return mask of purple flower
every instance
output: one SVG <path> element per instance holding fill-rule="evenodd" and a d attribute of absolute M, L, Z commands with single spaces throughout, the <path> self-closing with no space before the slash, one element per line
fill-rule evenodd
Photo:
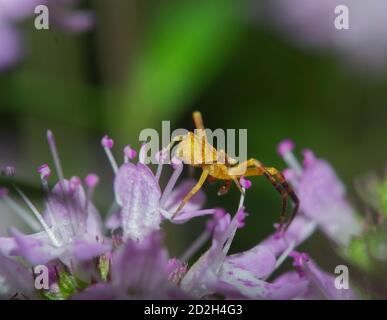
<path fill-rule="evenodd" d="M 42 214 L 17 186 L 12 186 L 33 214 L 34 218 L 14 200 L 12 194 L 5 188 L 0 188 L 0 200 L 9 205 L 35 232 L 27 235 L 14 228 L 9 229 L 11 236 L 0 238 L 0 297 L 64 299 L 165 299 L 210 298 L 217 297 L 251 299 L 302 299 L 317 298 L 338 299 L 357 298 L 352 291 L 338 292 L 334 285 L 334 277 L 319 269 L 307 255 L 294 250 L 313 233 L 317 225 L 328 230 L 341 245 L 340 238 L 329 227 L 331 222 L 314 216 L 315 210 L 338 209 L 349 209 L 342 200 L 343 192 L 332 170 L 316 160 L 311 152 L 305 152 L 304 168 L 298 164 L 291 153 L 293 146 L 289 140 L 278 148 L 285 160 L 292 164 L 292 169 L 288 173 L 292 182 L 303 197 L 315 197 L 319 195 L 316 191 L 308 193 L 311 181 L 330 192 L 329 201 L 315 200 L 320 205 L 315 209 L 313 201 L 305 201 L 304 214 L 298 215 L 286 231 L 279 231 L 276 224 L 274 233 L 247 251 L 230 254 L 230 248 L 238 230 L 244 227 L 247 215 L 244 209 L 245 187 L 251 187 L 251 181 L 242 178 L 242 192 L 237 212 L 232 216 L 221 209 L 201 209 L 205 199 L 203 192 L 198 192 L 178 215 L 172 215 L 183 199 L 196 182 L 191 179 L 177 184 L 184 164 L 176 159 L 172 161 L 173 172 L 162 191 L 159 182 L 163 169 L 163 154 L 159 154 L 156 174 L 143 162 L 146 146 L 141 147 L 138 163 L 131 162 L 138 154 L 128 146 L 123 149 L 124 163 L 118 165 L 112 151 L 115 142 L 106 135 L 101 142 L 114 172 L 114 188 L 115 200 L 112 206 L 112 214 L 105 225 L 112 227 L 110 236 L 106 235 L 99 212 L 92 202 L 93 194 L 101 179 L 92 172 L 82 181 L 79 177 L 65 178 L 53 134 L 49 130 L 47 136 L 58 180 L 52 188 L 49 183 L 52 172 L 47 163 L 38 168 L 45 196 L 45 206 Z M 179 224 L 201 215 L 211 215 L 205 229 L 180 258 L 170 257 L 162 241 L 161 230 L 162 222 L 167 221 Z M 35 289 L 31 266 L 45 263 L 49 272 L 49 289 Z M 273 280 L 273 274 L 288 257 L 294 258 L 294 271 L 288 271 Z M 211 246 L 192 266 L 188 266 L 188 260 L 212 237 Z M 15 169 L 9 166 L 0 172 L 10 178 L 16 174 Z M 315 165 L 324 173 L 315 181 Z M 348 214 L 336 221 L 349 223 Z M 23 260 L 22 265 L 15 258 Z"/>
<path fill-rule="evenodd" d="M 387 3 L 383 0 L 312 0 L 269 0 L 267 4 L 267 11 L 275 27 L 293 41 L 305 47 L 321 49 L 328 49 L 336 53 L 344 63 L 367 72 L 379 72 L 387 67 L 385 57 L 387 53 L 387 23 L 385 17 L 387 10 Z M 335 8 L 340 5 L 347 5 L 349 12 L 349 30 L 336 30 L 335 25 L 335 19 L 339 16 L 335 12 Z"/>
<path fill-rule="evenodd" d="M 23 56 L 23 43 L 22 38 L 18 30 L 6 22 L 2 21 L 0 15 L 0 49 L 1 47 L 0 54 L 0 71 L 11 66 L 15 65 Z"/>
<path fill-rule="evenodd" d="M 301 206 L 300 210 L 305 217 L 317 223 L 319 227 L 324 232 L 333 240 L 340 245 L 347 247 L 352 237 L 360 234 L 361 230 L 361 224 L 356 218 L 354 210 L 346 199 L 345 188 L 333 169 L 325 160 L 317 159 L 310 150 L 305 150 L 303 165 L 301 166 L 292 152 L 293 147 L 287 139 L 279 145 L 279 152 L 289 167 L 284 173 L 286 178 L 292 183 L 300 199 Z"/>
<path fill-rule="evenodd" d="M 285 235 L 274 235 L 247 251 L 240 253 L 228 255 L 228 252 L 237 230 L 243 226 L 242 222 L 246 216 L 243 207 L 244 196 L 242 196 L 239 209 L 232 219 L 229 214 L 216 214 L 217 222 L 212 228 L 213 236 L 211 247 L 188 271 L 180 283 L 183 289 L 198 298 L 208 297 L 215 293 L 231 298 L 268 299 L 288 299 L 297 297 L 303 293 L 307 285 L 307 281 L 281 286 L 265 281 L 279 266 L 295 247 L 313 232 L 314 224 L 297 217 Z"/>
<path fill-rule="evenodd" d="M 77 32 L 81 32 L 90 28 L 93 24 L 94 19 L 91 13 L 87 11 L 70 11 L 68 7 L 76 4 L 77 0 L 0 0 L 0 71 L 13 67 L 17 63 L 23 58 L 24 52 L 24 45 L 23 38 L 17 27 L 17 23 L 35 14 L 35 7 L 39 5 L 47 5 L 50 11 L 50 19 L 52 19 L 54 25 L 64 31 Z"/>
<path fill-rule="evenodd" d="M 32 220 L 30 216 L 12 200 L 7 193 L 2 197 L 14 206 L 20 217 L 24 218 L 28 225 L 36 231 L 44 230 L 28 236 L 11 227 L 11 238 L 0 238 L 0 251 L 7 255 L 22 256 L 33 265 L 46 263 L 57 258 L 69 266 L 75 263 L 90 259 L 110 250 L 111 245 L 104 238 L 102 231 L 102 222 L 100 216 L 91 199 L 96 180 L 94 175 L 89 175 L 86 181 L 88 189 L 86 193 L 79 178 L 75 176 L 69 180 L 64 179 L 54 138 L 49 130 L 47 136 L 59 177 L 59 182 L 50 191 L 47 181 L 51 171 L 47 165 L 40 166 L 38 171 L 41 175 L 42 185 L 47 195 L 46 208 L 43 216 L 20 189 L 15 186 L 16 190 L 35 216 L 36 220 Z"/>
<path fill-rule="evenodd" d="M 188 298 L 188 295 L 181 290 L 170 279 L 171 265 L 167 252 L 163 247 L 161 243 L 161 238 L 159 232 L 155 232 L 143 238 L 141 242 L 129 240 L 113 253 L 110 272 L 111 278 L 109 282 L 101 283 L 91 286 L 82 292 L 74 296 L 73 299 L 95 299 L 99 300 L 114 299 L 169 299 Z"/>
<path fill-rule="evenodd" d="M 321 270 L 308 258 L 308 263 L 304 265 L 305 254 L 295 255 L 294 249 L 314 232 L 316 223 L 310 219 L 300 215 L 296 217 L 285 234 L 276 232 L 251 249 L 240 253 L 227 255 L 238 228 L 243 227 L 246 214 L 243 208 L 244 195 L 242 196 L 238 211 L 232 219 L 229 214 L 219 213 L 213 215 L 217 222 L 209 224 L 213 237 L 211 247 L 188 271 L 181 281 L 181 287 L 187 292 L 198 298 L 205 298 L 215 294 L 222 295 L 228 298 L 257 299 L 307 299 L 313 293 L 324 293 L 318 297 L 343 299 L 356 297 L 353 292 L 347 290 L 346 294 L 340 292 L 334 286 L 334 277 Z M 296 263 L 294 264 L 298 277 L 287 278 L 292 272 L 287 273 L 273 281 L 268 281 L 272 274 L 284 261 L 288 257 L 293 257 Z M 321 291 L 314 290 L 317 286 Z"/>
<path fill-rule="evenodd" d="M 59 181 L 51 188 L 48 182 L 52 173 L 47 163 L 38 168 L 45 195 L 45 208 L 42 214 L 20 189 L 14 185 L 15 189 L 32 213 L 34 218 L 17 203 L 7 189 L 0 188 L 0 199 L 10 206 L 36 233 L 26 235 L 14 228 L 10 228 L 11 237 L 0 237 L 0 253 L 10 257 L 21 257 L 31 265 L 51 263 L 56 268 L 64 269 L 66 273 L 88 282 L 98 282 L 95 286 L 83 292 L 79 297 L 87 297 L 89 293 L 101 292 L 106 297 L 123 298 L 122 294 L 132 290 L 133 296 L 151 296 L 145 291 L 152 283 L 157 284 L 159 280 L 150 281 L 149 274 L 145 275 L 144 283 L 137 283 L 135 278 L 129 278 L 125 271 L 128 266 L 134 270 L 145 272 L 148 264 L 154 264 L 153 274 L 160 275 L 164 282 L 159 284 L 166 288 L 172 287 L 166 294 L 171 297 L 181 297 L 182 293 L 177 289 L 176 285 L 185 273 L 185 269 L 177 259 L 166 261 L 166 250 L 162 246 L 158 232 L 162 220 L 168 220 L 174 223 L 183 223 L 194 217 L 215 213 L 215 209 L 199 210 L 205 199 L 203 192 L 198 192 L 187 204 L 184 211 L 172 218 L 172 214 L 195 183 L 192 179 L 184 181 L 176 188 L 177 181 L 183 169 L 183 164 L 175 159 L 173 163 L 174 171 L 162 193 L 158 181 L 162 172 L 163 165 L 161 160 L 155 175 L 141 160 L 136 164 L 129 162 L 135 158 L 135 151 L 124 148 L 124 163 L 119 167 L 112 153 L 114 141 L 106 136 L 101 141 L 115 174 L 114 187 L 117 213 L 110 217 L 109 223 L 113 222 L 114 228 L 122 231 L 116 230 L 111 239 L 105 237 L 102 222 L 98 211 L 92 202 L 94 190 L 99 182 L 99 177 L 95 174 L 87 175 L 83 183 L 78 176 L 65 180 L 53 133 L 48 130 L 47 137 Z M 96 258 L 106 262 L 97 274 L 94 262 Z M 10 177 L 15 176 L 15 168 L 8 167 L 1 172 Z M 164 264 L 165 274 L 154 272 L 159 270 Z M 101 278 L 109 277 L 108 283 L 100 283 Z M 55 282 L 56 287 L 60 286 L 60 279 Z M 76 294 L 79 288 L 73 288 Z M 145 145 L 139 155 L 144 152 Z M 158 291 L 161 297 L 164 293 Z M 61 293 L 56 293 L 59 298 Z"/>
<path fill-rule="evenodd" d="M 117 228 L 116 222 L 121 221 L 124 239 L 135 239 L 140 240 L 160 228 L 160 225 L 163 220 L 168 220 L 174 223 L 183 223 L 194 217 L 211 214 L 215 213 L 215 209 L 210 209 L 200 210 L 205 200 L 204 194 L 201 190 L 189 201 L 182 212 L 172 218 L 174 212 L 185 196 L 192 188 L 195 184 L 195 180 L 187 180 L 182 183 L 175 189 L 175 186 L 183 168 L 183 163 L 178 163 L 163 192 L 162 193 L 158 182 L 163 165 L 161 161 L 156 175 L 144 164 L 140 162 L 136 164 L 127 162 L 118 168 L 114 160 L 112 166 L 116 171 L 114 186 L 116 201 L 120 208 L 119 212 L 109 219 L 109 224 Z M 110 151 L 112 143 L 107 144 L 105 137 L 102 142 L 108 154 L 109 159 L 112 159 Z"/>
<path fill-rule="evenodd" d="M 300 299 L 315 299 L 319 300 L 323 299 L 336 300 L 348 300 L 359 299 L 352 289 L 335 288 L 335 277 L 332 275 L 323 271 L 304 253 L 293 252 L 289 255 L 295 259 L 293 265 L 296 269 L 296 271 L 287 272 L 274 280 L 273 284 L 281 286 L 289 286 L 306 283 L 307 285 L 298 297 Z"/>
<path fill-rule="evenodd" d="M 46 0 L 48 6 L 52 13 L 53 21 L 55 27 L 65 32 L 70 32 L 74 33 L 83 32 L 89 30 L 94 24 L 94 14 L 87 10 L 71 10 L 71 6 L 76 5 L 80 0 Z"/>

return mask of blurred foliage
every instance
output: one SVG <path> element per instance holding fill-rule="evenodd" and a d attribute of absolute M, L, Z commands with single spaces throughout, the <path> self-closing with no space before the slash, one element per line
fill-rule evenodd
<path fill-rule="evenodd" d="M 135 65 L 128 75 L 128 79 L 124 88 L 122 109 L 113 113 L 114 124 L 119 123 L 123 131 L 119 136 L 132 136 L 138 133 L 142 128 L 159 126 L 160 119 L 174 120 L 184 113 L 184 106 L 192 104 L 197 96 L 210 83 L 214 76 L 225 63 L 230 53 L 234 49 L 241 31 L 240 15 L 242 2 L 237 2 L 230 0 L 200 0 L 198 1 L 179 1 L 167 6 L 162 2 L 156 5 L 155 10 L 141 40 L 140 48 L 136 55 Z"/>

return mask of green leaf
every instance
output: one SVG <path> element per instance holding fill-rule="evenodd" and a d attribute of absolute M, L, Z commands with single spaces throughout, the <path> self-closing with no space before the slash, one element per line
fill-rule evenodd
<path fill-rule="evenodd" d="M 384 226 L 380 225 L 381 226 L 376 226 L 360 237 L 353 238 L 348 248 L 347 255 L 351 260 L 355 264 L 361 268 L 366 271 L 370 271 L 374 273 L 386 273 L 387 249 L 387 237 L 386 230 Z"/>
<path fill-rule="evenodd" d="M 380 208 L 385 217 L 387 217 L 387 179 L 383 179 L 385 180 L 381 183 L 380 184 L 377 189 L 378 196 L 379 198 Z"/>
<path fill-rule="evenodd" d="M 48 291 L 43 291 L 39 293 L 41 294 L 42 299 L 49 300 L 64 300 L 63 296 L 61 294 L 55 293 Z"/>
<path fill-rule="evenodd" d="M 108 258 L 104 255 L 101 255 L 99 259 L 99 268 L 101 277 L 103 281 L 107 281 L 108 276 L 110 268 L 110 263 Z"/>
<path fill-rule="evenodd" d="M 65 271 L 61 271 L 60 273 L 59 271 L 59 282 L 58 280 L 60 295 L 65 299 L 69 298 L 71 296 L 78 291 L 86 288 L 88 284 L 85 282 L 77 278 L 73 275 Z"/>
<path fill-rule="evenodd" d="M 66 299 L 76 292 L 76 290 L 77 284 L 75 279 L 73 276 L 66 272 L 60 272 L 59 275 L 59 287 L 61 295 Z"/>
<path fill-rule="evenodd" d="M 368 271 L 372 268 L 372 264 L 369 258 L 367 247 L 367 244 L 365 238 L 360 237 L 358 238 L 353 238 L 351 241 L 350 245 L 348 247 L 347 255 L 354 264 L 363 269 Z"/>

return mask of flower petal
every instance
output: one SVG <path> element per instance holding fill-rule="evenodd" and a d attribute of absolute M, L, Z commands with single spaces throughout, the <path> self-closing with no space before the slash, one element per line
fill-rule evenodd
<path fill-rule="evenodd" d="M 125 292 L 130 292 L 135 296 L 139 297 L 143 296 L 147 297 L 156 294 L 155 289 L 164 288 L 163 283 L 168 283 L 168 256 L 166 250 L 162 247 L 160 236 L 156 231 L 139 242 L 137 241 L 129 240 L 116 251 L 112 258 L 111 272 L 112 276 L 112 282 L 116 288 L 120 288 Z"/>
<path fill-rule="evenodd" d="M 36 6 L 40 4 L 45 4 L 48 0 L 25 0 L 21 1 L 5 0 L 0 0 L 1 16 L 2 19 L 20 20 L 32 15 Z"/>
<path fill-rule="evenodd" d="M 46 210 L 45 215 L 46 221 L 49 221 L 56 231 L 56 235 L 59 236 L 64 243 L 70 242 L 79 237 L 102 238 L 102 221 L 99 213 L 93 204 L 89 201 L 87 202 L 86 194 L 81 184 L 75 184 L 65 179 L 62 183 L 58 182 L 54 187 L 49 197 L 48 204 L 49 210 Z M 62 186 L 64 190 L 63 193 Z"/>
<path fill-rule="evenodd" d="M 306 274 L 305 276 L 310 282 L 310 287 L 306 297 L 313 298 L 311 299 L 322 298 L 336 300 L 353 300 L 358 298 L 351 288 L 347 289 L 337 289 L 335 286 L 335 276 L 326 272 L 322 270 L 312 261 L 309 261 L 305 263 Z"/>
<path fill-rule="evenodd" d="M 0 254 L 6 255 L 7 256 L 11 254 L 11 252 L 15 251 L 16 247 L 17 249 L 17 244 L 14 238 L 12 237 L 0 237 Z"/>
<path fill-rule="evenodd" d="M 159 186 L 153 174 L 148 167 L 140 163 L 136 165 L 131 163 L 126 163 L 120 167 L 115 179 L 114 187 L 117 203 L 122 206 L 121 215 L 122 213 L 122 223 L 124 238 L 135 239 L 141 239 L 148 235 L 153 231 L 159 229 L 161 221 L 161 214 L 157 211 L 161 194 Z"/>
<path fill-rule="evenodd" d="M 63 31 L 74 32 L 74 33 L 87 31 L 93 26 L 95 22 L 95 18 L 93 13 L 89 11 L 85 10 L 80 10 L 72 12 L 66 10 L 62 10 L 55 15 L 55 25 Z"/>
<path fill-rule="evenodd" d="M 303 283 L 287 284 L 289 283 L 281 284 L 272 284 L 257 278 L 249 271 L 241 269 L 236 269 L 226 265 L 224 265 L 219 274 L 219 279 L 223 284 L 227 284 L 235 289 L 240 294 L 246 298 L 255 299 L 291 299 L 298 296 L 304 292 L 307 285 L 307 280 Z"/>
<path fill-rule="evenodd" d="M 72 300 L 119 300 L 124 299 L 127 297 L 123 291 L 121 292 L 108 283 L 98 283 L 91 286 L 82 291 L 83 292 L 78 293 L 71 297 Z"/>
<path fill-rule="evenodd" d="M 80 261 L 89 260 L 95 257 L 97 257 L 111 250 L 111 245 L 94 242 L 78 241 L 73 244 L 72 252 L 75 258 Z"/>
<path fill-rule="evenodd" d="M 197 181 L 193 179 L 189 179 L 184 181 L 177 186 L 171 193 L 166 202 L 164 207 L 167 211 L 174 212 L 181 203 L 186 195 L 190 192 L 195 185 L 196 185 Z M 184 207 L 184 211 L 192 211 L 200 209 L 204 205 L 205 199 L 205 195 L 203 191 L 199 190 L 190 200 Z"/>
<path fill-rule="evenodd" d="M 230 270 L 229 272 L 234 272 L 239 269 L 250 271 L 252 275 L 258 278 L 264 278 L 269 275 L 274 271 L 276 264 L 276 258 L 272 251 L 263 245 L 258 245 L 247 251 L 240 253 L 227 256 L 222 268 L 226 268 Z"/>
<path fill-rule="evenodd" d="M 0 298 L 2 297 L 10 299 L 16 294 L 32 299 L 32 298 L 36 297 L 33 277 L 30 269 L 24 267 L 17 262 L 0 254 Z"/>
<path fill-rule="evenodd" d="M 295 248 L 299 245 L 305 240 L 314 232 L 316 225 L 317 224 L 313 221 L 300 215 L 298 215 L 293 221 L 286 232 L 283 235 L 275 234 L 272 235 L 260 243 L 270 249 L 277 257 L 282 253 L 291 245 Z"/>
<path fill-rule="evenodd" d="M 63 253 L 63 249 L 55 247 L 48 241 L 50 241 L 45 232 L 29 235 L 25 235 L 20 232 L 16 229 L 12 227 L 11 233 L 15 240 L 17 247 L 13 250 L 12 255 L 18 255 L 24 258 L 33 265 L 44 264 L 58 257 Z"/>
<path fill-rule="evenodd" d="M 23 44 L 22 37 L 16 28 L 15 28 L 6 21 L 1 21 L 2 17 L 0 15 L 0 49 L 1 47 L 0 54 L 0 71 L 7 69 L 15 65 L 23 56 Z"/>
<path fill-rule="evenodd" d="M 334 240 L 340 244 L 346 246 L 349 242 L 352 236 L 360 234 L 361 227 L 355 216 L 354 211 L 345 198 L 345 189 L 342 183 L 337 176 L 333 169 L 326 161 L 315 159 L 306 166 L 298 185 L 297 190 L 300 199 L 301 209 L 304 214 L 311 219 L 317 222 L 320 227 Z"/>

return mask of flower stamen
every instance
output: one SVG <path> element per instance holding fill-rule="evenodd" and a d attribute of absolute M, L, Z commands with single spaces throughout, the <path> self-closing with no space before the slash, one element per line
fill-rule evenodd
<path fill-rule="evenodd" d="M 183 165 L 181 162 L 180 164 L 175 166 L 174 171 L 171 176 L 165 188 L 160 200 L 160 206 L 162 207 L 164 206 L 166 201 L 170 195 L 175 185 L 183 170 Z"/>
<path fill-rule="evenodd" d="M 70 202 L 67 196 L 67 192 L 66 187 L 64 181 L 64 176 L 63 171 L 58 152 L 55 140 L 55 138 L 51 130 L 47 130 L 47 138 L 50 150 L 53 158 L 56 171 L 59 179 L 59 183 L 63 197 L 65 201 L 68 210 L 71 223 L 71 227 L 73 230 L 75 233 L 74 226 L 75 219 L 74 219 L 72 210 L 70 208 Z"/>
<path fill-rule="evenodd" d="M 86 176 L 85 181 L 86 186 L 88 187 L 86 200 L 85 209 L 86 215 L 88 211 L 88 207 L 91 202 L 92 197 L 96 186 L 99 182 L 99 178 L 98 175 L 92 173 Z"/>
<path fill-rule="evenodd" d="M 294 170 L 294 172 L 297 176 L 301 176 L 303 170 L 299 162 L 292 151 L 293 151 L 294 147 L 294 145 L 293 141 L 289 140 L 283 140 L 278 146 L 277 151 L 283 158 L 290 168 Z"/>
<path fill-rule="evenodd" d="M 134 149 L 129 145 L 125 146 L 125 147 L 123 151 L 124 153 L 124 162 L 127 163 L 131 160 L 133 160 L 137 155 L 137 151 Z"/>
<path fill-rule="evenodd" d="M 36 220 L 32 218 L 30 214 L 15 201 L 9 196 L 7 188 L 0 188 L 0 200 L 3 200 L 6 204 L 10 208 L 15 211 L 15 212 L 33 231 L 37 232 L 41 230 L 40 226 Z"/>
<path fill-rule="evenodd" d="M 13 186 L 17 192 L 26 204 L 34 214 L 36 218 L 42 226 L 46 232 L 48 236 L 55 246 L 59 247 L 60 245 L 59 241 L 57 239 L 38 210 L 32 203 L 20 188 L 19 188 L 15 185 L 13 185 Z"/>
<path fill-rule="evenodd" d="M 117 174 L 118 170 L 118 166 L 116 161 L 111 151 L 114 145 L 114 141 L 106 135 L 102 138 L 101 143 L 101 144 L 104 149 L 110 163 L 113 170 L 114 174 Z"/>

